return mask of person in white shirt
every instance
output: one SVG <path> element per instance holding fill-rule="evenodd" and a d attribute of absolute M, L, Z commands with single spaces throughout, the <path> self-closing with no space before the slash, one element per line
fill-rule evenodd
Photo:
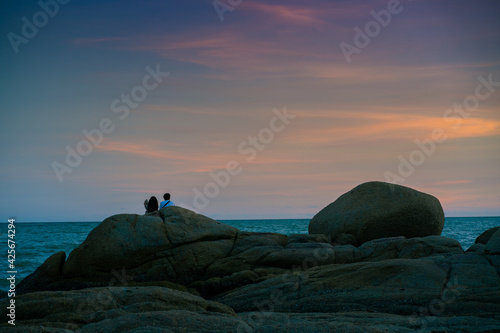
<path fill-rule="evenodd" d="M 168 193 L 166 193 L 163 195 L 164 201 L 161 202 L 159 208 L 160 209 L 171 206 L 175 206 L 174 202 L 170 201 L 170 194 Z"/>

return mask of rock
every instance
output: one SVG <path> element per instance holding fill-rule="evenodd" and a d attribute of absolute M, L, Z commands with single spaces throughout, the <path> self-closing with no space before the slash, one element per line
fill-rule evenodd
<path fill-rule="evenodd" d="M 170 207 L 148 215 L 121 214 L 113 216 L 105 220 L 93 230 L 79 247 L 72 251 L 65 263 L 60 267 L 64 259 L 64 253 L 54 255 L 36 272 L 25 279 L 20 285 L 21 293 L 45 290 L 66 290 L 105 286 L 116 280 L 117 272 L 125 271 L 129 279 L 137 282 L 158 281 L 171 281 L 184 284 L 197 280 L 204 274 L 207 267 L 218 259 L 226 257 L 233 249 L 235 239 L 239 230 L 180 207 Z"/>
<path fill-rule="evenodd" d="M 141 333 L 198 332 L 206 333 L 221 332 L 237 332 L 239 327 L 246 324 L 237 318 L 224 315 L 177 310 L 170 311 L 160 311 L 129 314 L 116 318 L 110 318 L 84 326 L 79 332 L 84 333 L 98 333 L 121 332 Z"/>
<path fill-rule="evenodd" d="M 363 258 L 363 255 L 359 249 L 351 245 L 341 245 L 343 246 L 338 246 L 334 247 L 334 252 L 333 256 L 334 258 L 335 264 L 345 264 L 357 262 Z"/>
<path fill-rule="evenodd" d="M 81 332 L 122 332 L 141 327 L 147 331 L 147 327 L 165 327 L 177 332 L 179 327 L 191 328 L 198 328 L 200 324 L 196 320 L 201 319 L 208 327 L 223 329 L 225 324 L 232 323 L 235 327 L 238 321 L 233 310 L 226 306 L 186 293 L 162 287 L 108 287 L 104 288 L 96 288 L 74 291 L 54 291 L 38 292 L 21 295 L 16 297 L 16 327 L 22 327 L 24 332 L 27 326 L 37 327 L 41 326 L 72 330 L 81 329 Z M 3 317 L 6 318 L 8 299 L 0 301 Z M 163 326 L 158 326 L 159 321 Z"/>
<path fill-rule="evenodd" d="M 438 298 L 446 279 L 447 271 L 433 262 L 425 260 L 393 259 L 376 262 L 365 262 L 352 264 L 319 266 L 302 272 L 297 272 L 266 280 L 256 284 L 248 285 L 217 296 L 213 300 L 226 304 L 239 312 L 257 311 L 300 312 L 376 311 L 388 313 L 410 314 L 418 309 L 420 305 Z"/>
<path fill-rule="evenodd" d="M 326 234 L 334 243 L 343 234 L 349 234 L 355 237 L 358 245 L 374 239 L 388 237 L 403 236 L 407 238 L 440 235 L 444 225 L 444 212 L 438 199 L 431 195 L 402 186 L 381 182 L 368 182 L 360 185 L 339 197 L 336 201 L 326 207 L 313 217 L 309 224 L 309 234 Z M 347 236 L 342 236 L 341 241 L 345 241 Z"/>
<path fill-rule="evenodd" d="M 333 314 L 329 313 L 278 312 L 273 301 L 278 302 L 284 298 L 270 299 L 266 302 L 255 304 L 264 311 L 235 314 L 232 309 L 219 303 L 204 300 L 199 297 L 165 288 L 155 287 L 128 287 L 124 288 L 113 287 L 109 288 L 97 288 L 77 291 L 29 293 L 18 297 L 16 327 L 4 322 L 0 323 L 0 332 L 26 333 L 59 332 L 105 333 L 112 332 L 137 333 L 194 332 L 210 333 L 217 332 L 253 332 L 257 333 L 292 332 L 374 332 L 459 332 L 470 331 L 472 327 L 477 332 L 494 332 L 500 328 L 500 319 L 494 313 L 488 317 L 477 315 L 462 316 L 436 315 L 432 309 L 450 308 L 451 313 L 463 311 L 454 308 L 465 304 L 460 299 L 450 302 L 423 304 L 420 312 L 410 315 L 376 312 L 371 308 L 367 311 L 344 311 Z M 5 309 L 7 299 L 0 302 L 0 308 Z M 483 299 L 493 300 L 490 295 L 483 295 Z M 476 300 L 472 297 L 468 299 L 469 305 Z"/>
<path fill-rule="evenodd" d="M 0 322 L 0 332 L 167 332 L 300 332 L 341 331 L 350 332 L 467 331 L 471 328 L 489 330 L 500 328 L 500 257 L 498 253 L 500 230 L 491 235 L 486 244 L 476 243 L 465 255 L 459 241 L 435 235 L 420 237 L 393 236 L 369 240 L 358 246 L 330 242 L 326 234 L 290 235 L 244 232 L 179 207 L 171 207 L 143 216 L 124 214 L 107 219 L 91 232 L 83 244 L 71 253 L 67 262 L 63 252 L 53 255 L 17 288 L 25 293 L 16 297 L 16 327 Z M 354 235 L 343 231 L 336 240 L 348 243 Z M 3 299 L 0 304 L 5 319 L 9 299 Z M 32 292 L 42 288 L 59 291 Z"/>
<path fill-rule="evenodd" d="M 283 250 L 288 241 L 287 236 L 274 233 L 263 233 L 239 232 L 235 238 L 232 250 L 227 256 L 216 261 L 207 268 L 205 274 L 205 278 L 216 277 L 222 277 L 231 275 L 236 272 L 248 270 L 253 270 L 262 266 L 261 260 L 270 254 L 274 252 Z"/>
<path fill-rule="evenodd" d="M 412 259 L 423 258 L 433 256 L 441 256 L 446 257 L 464 253 L 460 243 L 456 240 L 440 236 L 429 236 L 421 238 L 419 237 L 408 239 L 401 237 L 382 238 L 370 241 L 363 244 L 357 249 L 360 253 L 357 261 L 377 261 L 391 259 Z"/>
<path fill-rule="evenodd" d="M 363 244 L 357 249 L 361 254 L 362 260 L 372 261 L 376 261 L 388 259 L 395 259 L 399 257 L 399 249 L 402 243 L 406 238 L 401 236 L 399 237 L 391 237 L 378 239 L 369 241 Z"/>
<path fill-rule="evenodd" d="M 500 279 L 495 268 L 484 255 L 466 254 L 464 255 L 456 255 L 450 258 L 449 264 L 451 268 L 449 276 L 449 280 L 455 285 L 462 289 L 468 289 L 468 294 L 474 289 L 474 293 L 485 292 L 500 287 Z"/>
<path fill-rule="evenodd" d="M 269 247 L 273 248 L 278 247 L 284 247 L 288 242 L 288 237 L 284 235 L 276 233 L 266 233 L 244 232 L 239 232 L 235 240 L 233 249 L 230 254 L 233 255 L 237 255 L 254 248 L 259 247 Z"/>
<path fill-rule="evenodd" d="M 45 290 L 70 290 L 128 284 L 141 286 L 152 285 L 166 286 L 180 290 L 186 286 L 194 288 L 205 297 L 211 297 L 246 284 L 251 284 L 260 279 L 264 279 L 290 271 L 303 270 L 318 266 L 402 258 L 419 258 L 434 255 L 463 254 L 458 241 L 436 236 L 408 239 L 397 237 L 372 240 L 357 248 L 351 245 L 333 246 L 328 243 L 325 235 L 294 235 L 289 237 L 280 234 L 243 232 L 181 208 L 170 208 L 147 216 L 119 215 L 107 219 L 90 233 L 82 245 L 74 250 L 63 267 L 62 273 L 53 274 L 50 281 L 40 275 L 54 260 L 50 259 L 34 274 L 21 283 L 21 293 Z M 197 229 L 191 236 L 189 227 Z M 239 276 L 249 276 L 253 278 L 236 279 Z M 64 256 L 56 264 L 61 266 Z M 141 238 L 142 233 L 149 236 Z"/>
<path fill-rule="evenodd" d="M 499 229 L 492 235 L 491 236 L 486 244 L 485 249 L 484 249 L 486 254 L 500 254 L 500 229 Z"/>
<path fill-rule="evenodd" d="M 342 233 L 336 238 L 335 243 L 339 244 L 340 245 L 351 245 L 356 246 L 357 244 L 357 240 L 355 236 L 351 234 L 346 233 Z"/>
<path fill-rule="evenodd" d="M 161 280 L 184 281 L 203 270 L 217 259 L 224 257 L 231 251 L 238 230 L 234 228 L 180 207 L 169 207 L 169 209 L 159 210 L 157 216 L 124 214 L 113 216 L 105 220 L 89 234 L 86 240 L 70 254 L 63 268 L 63 274 L 65 278 L 81 277 L 94 278 L 101 277 L 109 281 L 111 269 L 118 270 L 124 268 L 132 275 L 140 280 Z"/>
<path fill-rule="evenodd" d="M 464 253 L 460 243 L 456 240 L 450 238 L 439 236 L 429 236 L 421 238 L 413 238 L 402 241 L 398 246 L 398 258 L 414 259 L 432 256 L 444 256 L 446 257 L 456 255 L 460 255 Z"/>
<path fill-rule="evenodd" d="M 51 256 L 39 267 L 31 274 L 22 280 L 17 287 L 18 294 L 21 294 L 33 291 L 42 290 L 47 290 L 52 283 L 59 281 L 62 277 L 62 268 L 66 258 L 66 253 L 61 251 Z"/>
<path fill-rule="evenodd" d="M 475 244 L 482 244 L 486 245 L 490 238 L 496 231 L 500 229 L 500 226 L 498 226 L 487 230 L 477 237 L 475 241 Z"/>
<path fill-rule="evenodd" d="M 248 270 L 244 270 L 246 271 L 237 272 L 223 278 L 217 277 L 210 278 L 205 281 L 197 281 L 189 286 L 199 291 L 203 297 L 208 298 L 213 296 L 236 288 L 245 285 L 253 283 L 260 280 L 260 276 L 256 272 Z"/>
<path fill-rule="evenodd" d="M 299 267 L 303 269 L 320 265 L 334 263 L 333 250 L 333 246 L 327 244 L 315 243 L 311 243 L 307 244 L 292 244 L 281 250 L 270 252 L 266 257 L 262 258 L 259 262 L 260 265 L 273 267 L 288 268 Z"/>
<path fill-rule="evenodd" d="M 467 249 L 466 253 L 473 253 L 480 254 L 484 254 L 485 244 L 479 243 L 475 243 Z"/>
<path fill-rule="evenodd" d="M 454 315 L 495 317 L 500 311 L 500 280 L 494 267 L 483 256 L 469 255 L 456 255 L 449 257 L 434 256 L 422 259 L 391 259 L 373 262 L 360 262 L 351 264 L 318 266 L 307 270 L 292 272 L 256 283 L 238 288 L 214 297 L 213 300 L 223 303 L 231 307 L 237 312 L 261 311 L 313 313 L 366 311 L 406 315 L 421 313 L 428 313 L 432 315 Z"/>
<path fill-rule="evenodd" d="M 311 332 L 372 333 L 389 332 L 394 333 L 423 332 L 464 332 L 473 328 L 474 332 L 497 332 L 500 325 L 500 319 L 466 316 L 449 317 L 443 316 L 427 316 L 423 314 L 409 316 L 392 314 L 355 311 L 357 312 L 341 312 L 334 315 L 322 313 L 290 313 L 268 312 L 257 312 L 241 313 L 240 318 L 249 326 L 242 326 L 238 332 L 272 333 L 277 332 L 281 333 L 294 332 L 307 333 Z"/>
<path fill-rule="evenodd" d="M 326 235 L 320 234 L 293 234 L 288 236 L 288 241 L 287 245 L 294 243 L 329 243 L 328 239 Z"/>

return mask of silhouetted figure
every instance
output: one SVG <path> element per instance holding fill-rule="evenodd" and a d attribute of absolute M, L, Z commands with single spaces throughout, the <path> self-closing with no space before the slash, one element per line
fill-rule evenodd
<path fill-rule="evenodd" d="M 157 198 L 155 196 L 151 196 L 151 198 L 150 199 L 145 201 L 144 204 L 146 209 L 146 213 L 150 213 L 158 210 L 158 206 L 159 207 Z"/>
<path fill-rule="evenodd" d="M 163 196 L 164 199 L 165 200 L 160 203 L 160 209 L 171 206 L 175 206 L 174 202 L 170 200 L 170 195 L 169 193 L 165 193 Z"/>

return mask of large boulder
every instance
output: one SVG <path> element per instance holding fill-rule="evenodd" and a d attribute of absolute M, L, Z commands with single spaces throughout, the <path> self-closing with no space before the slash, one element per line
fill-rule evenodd
<path fill-rule="evenodd" d="M 105 220 L 89 234 L 87 238 L 79 247 L 72 251 L 63 267 L 63 274 L 65 278 L 96 278 L 101 277 L 109 280 L 112 276 L 111 271 L 124 269 L 138 281 L 168 280 L 183 283 L 188 282 L 204 272 L 207 267 L 218 259 L 226 257 L 232 249 L 238 229 L 180 207 L 169 207 L 153 214 L 143 215 L 126 214 L 113 216 Z"/>
<path fill-rule="evenodd" d="M 444 225 L 444 212 L 438 199 L 431 195 L 402 186 L 381 182 L 366 182 L 339 197 L 336 201 L 330 204 L 313 217 L 309 224 L 309 234 L 326 234 L 334 243 L 339 238 L 346 239 L 345 234 L 351 235 L 355 238 L 358 245 L 374 239 L 389 237 L 403 236 L 407 238 L 440 235 Z"/>
<path fill-rule="evenodd" d="M 239 230 L 181 207 L 169 207 L 147 215 L 124 214 L 109 217 L 91 231 L 85 241 L 69 255 L 64 263 L 65 253 L 60 253 L 50 258 L 33 274 L 24 279 L 19 286 L 20 293 L 48 290 L 67 290 L 114 285 L 125 276 L 127 280 L 139 282 L 158 281 L 172 281 L 183 284 L 198 280 L 209 266 L 219 259 L 224 258 L 232 251 Z"/>

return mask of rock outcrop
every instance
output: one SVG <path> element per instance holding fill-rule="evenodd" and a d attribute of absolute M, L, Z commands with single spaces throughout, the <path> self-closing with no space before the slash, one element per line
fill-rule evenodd
<path fill-rule="evenodd" d="M 348 243 L 360 245 L 370 240 L 387 237 L 403 236 L 407 238 L 440 235 L 444 225 L 444 212 L 438 199 L 431 195 L 402 186 L 381 182 L 368 182 L 360 185 L 341 196 L 314 216 L 309 225 L 309 234 L 326 234 L 333 242 L 346 243 L 346 239 L 352 239 Z"/>
<path fill-rule="evenodd" d="M 500 327 L 500 319 L 489 316 L 459 316 L 435 315 L 432 311 L 437 304 L 426 306 L 421 313 L 409 315 L 377 312 L 372 308 L 367 311 L 351 311 L 345 310 L 334 313 L 279 312 L 273 303 L 260 303 L 263 311 L 236 313 L 227 306 L 182 292 L 158 287 L 107 287 L 72 291 L 56 291 L 31 293 L 17 297 L 17 318 L 15 327 L 4 322 L 0 324 L 0 332 L 38 332 L 68 333 L 72 332 L 95 333 L 124 332 L 128 333 L 147 332 L 199 332 L 203 333 L 224 332 L 253 332 L 257 333 L 292 332 L 409 332 L 417 330 L 421 332 L 460 332 L 474 330 L 478 332 L 493 332 Z M 8 300 L 0 300 L 1 313 L 5 319 Z M 346 308 L 353 303 L 348 302 Z M 452 303 L 444 303 L 446 307 Z"/>
<path fill-rule="evenodd" d="M 221 328 L 225 326 L 236 328 L 240 321 L 232 309 L 222 304 L 205 300 L 200 297 L 187 293 L 160 287 L 107 287 L 70 291 L 51 291 L 31 293 L 16 297 L 17 309 L 16 307 L 17 326 L 8 328 L 9 332 L 24 332 L 28 331 L 26 326 L 31 327 L 37 332 L 47 332 L 42 326 L 48 326 L 54 328 L 50 332 L 79 330 L 79 332 L 119 332 L 132 331 L 138 328 L 144 331 L 159 330 L 165 327 L 176 327 L 176 331 L 181 329 L 206 332 L 213 328 Z M 6 318 L 8 299 L 1 301 L 2 317 Z"/>
<path fill-rule="evenodd" d="M 180 207 L 175 207 L 162 210 L 156 214 L 143 216 L 135 215 L 116 215 L 107 219 L 92 231 L 84 242 L 69 255 L 64 263 L 65 253 L 54 254 L 34 273 L 22 281 L 18 288 L 20 293 L 54 290 L 69 290 L 113 285 L 122 278 L 119 272 L 125 272 L 126 280 L 140 285 L 167 281 L 197 289 L 206 298 L 247 284 L 256 283 L 272 276 L 282 274 L 291 269 L 306 269 L 312 267 L 333 264 L 340 264 L 401 258 L 412 259 L 437 255 L 446 256 L 464 253 L 458 241 L 438 236 L 407 239 L 403 237 L 384 238 L 366 242 L 360 248 L 350 245 L 334 246 L 327 242 L 325 235 L 293 235 L 289 236 L 273 233 L 254 233 L 241 231 Z"/>
<path fill-rule="evenodd" d="M 112 216 L 104 221 L 90 233 L 85 241 L 67 257 L 62 251 L 50 257 L 34 273 L 23 280 L 17 288 L 16 327 L 0 323 L 0 332 L 70 332 L 174 332 L 187 331 L 210 332 L 307 332 L 330 331 L 356 332 L 463 331 L 473 327 L 479 331 L 500 329 L 500 229 L 493 232 L 465 252 L 458 241 L 437 235 L 420 234 L 417 217 L 421 217 L 424 225 L 434 225 L 435 231 L 429 234 L 440 234 L 440 205 L 430 196 L 404 188 L 395 191 L 408 202 L 409 212 L 404 213 L 403 202 L 393 199 L 399 209 L 387 207 L 385 199 L 377 201 L 386 209 L 376 209 L 373 202 L 360 212 L 374 210 L 372 222 L 364 224 L 359 219 L 360 233 L 342 228 L 335 239 L 332 233 L 297 235 L 244 232 L 180 207 L 169 207 L 144 216 L 127 214 Z M 381 210 L 394 217 L 393 228 L 388 225 L 377 232 L 378 238 L 371 239 L 363 234 L 374 228 L 370 223 L 380 224 Z M 366 191 L 369 199 L 387 185 L 371 184 Z M 5 319 L 9 299 L 3 299 L 0 304 Z M 409 226 L 397 219 L 407 215 Z M 424 200 L 425 204 L 420 206 L 416 204 L 417 198 Z M 404 236 L 393 230 L 406 230 Z"/>
<path fill-rule="evenodd" d="M 146 215 L 138 215 L 126 214 L 113 216 L 105 220 L 89 234 L 86 240 L 70 254 L 63 268 L 63 276 L 67 279 L 75 278 L 106 282 L 111 278 L 110 271 L 115 270 L 125 269 L 139 281 L 151 281 L 162 280 L 175 281 L 185 284 L 197 279 L 206 269 L 218 259 L 224 258 L 231 252 L 238 230 L 232 227 L 180 207 L 171 207 Z"/>

